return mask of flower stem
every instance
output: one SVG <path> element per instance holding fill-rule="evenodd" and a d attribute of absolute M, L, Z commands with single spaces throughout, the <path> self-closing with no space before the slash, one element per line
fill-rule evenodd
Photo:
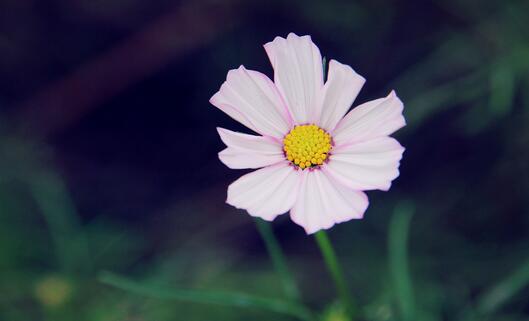
<path fill-rule="evenodd" d="M 355 310 L 353 306 L 353 302 L 346 284 L 342 269 L 339 263 L 334 249 L 326 233 L 323 229 L 315 234 L 315 238 L 323 257 L 328 270 L 334 282 L 342 304 L 345 309 L 350 320 L 353 320 Z"/>
<path fill-rule="evenodd" d="M 274 234 L 270 225 L 271 224 L 260 219 L 256 219 L 255 221 L 258 230 L 263 240 L 271 258 L 275 269 L 281 279 L 284 291 L 289 299 L 295 302 L 300 302 L 301 299 L 298 288 L 295 282 L 294 278 L 287 265 L 286 259 L 277 239 Z"/>

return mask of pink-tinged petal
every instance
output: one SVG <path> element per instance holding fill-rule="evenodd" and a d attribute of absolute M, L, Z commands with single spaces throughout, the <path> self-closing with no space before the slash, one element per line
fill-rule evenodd
<path fill-rule="evenodd" d="M 237 208 L 247 210 L 250 215 L 271 221 L 277 216 L 290 210 L 294 204 L 298 193 L 301 175 L 300 171 L 296 170 L 287 162 L 283 162 L 275 165 L 263 168 L 243 176 L 229 186 L 228 191 L 227 203 Z"/>
<path fill-rule="evenodd" d="M 210 103 L 222 110 L 231 117 L 259 134 L 278 138 L 282 138 L 289 130 L 291 126 L 287 109 L 277 89 L 272 81 L 265 74 L 245 69 L 242 65 L 238 69 L 230 70 L 225 81 L 218 92 L 210 99 Z"/>
<path fill-rule="evenodd" d="M 363 77 L 359 75 L 349 66 L 340 63 L 334 60 L 330 60 L 329 67 L 328 78 L 324 86 L 322 101 L 320 105 L 321 110 L 319 120 L 317 120 L 318 125 L 329 132 L 333 130 L 349 109 L 360 91 L 365 81 Z"/>
<path fill-rule="evenodd" d="M 344 222 L 353 219 L 361 219 L 368 205 L 367 196 L 362 192 L 349 189 L 338 183 L 321 170 L 307 171 L 306 169 L 303 173 L 303 179 L 297 201 L 291 211 L 291 219 L 296 223 L 304 228 L 308 235 L 323 229 L 327 229 L 338 223 Z"/>
<path fill-rule="evenodd" d="M 395 139 L 386 136 L 358 143 L 337 147 L 329 157 L 329 161 L 322 169 L 336 180 L 349 188 L 359 190 L 370 190 L 377 189 L 387 191 L 390 187 L 392 182 L 399 174 L 399 167 L 404 149 Z"/>
<path fill-rule="evenodd" d="M 282 145 L 281 141 L 270 137 L 262 136 L 258 136 L 232 131 L 221 127 L 217 127 L 217 131 L 222 141 L 226 146 L 235 148 L 248 150 L 258 152 L 256 153 L 271 154 L 282 153 Z"/>
<path fill-rule="evenodd" d="M 282 145 L 277 141 L 269 137 L 251 135 L 235 132 L 221 128 L 217 128 L 222 141 L 229 147 L 219 153 L 219 158 L 227 167 L 234 169 L 259 168 L 275 164 L 285 160 L 284 154 L 282 150 Z"/>
<path fill-rule="evenodd" d="M 393 90 L 387 97 L 367 102 L 352 109 L 339 123 L 332 134 L 336 145 L 347 144 L 364 141 L 370 139 L 389 135 L 405 125 L 405 120 L 402 114 L 403 108 L 403 104 Z"/>
<path fill-rule="evenodd" d="M 274 69 L 274 81 L 276 85 L 285 99 L 294 120 L 296 124 L 302 124 L 313 122 L 316 116 L 318 100 L 316 95 L 320 95 L 323 85 L 322 58 L 318 47 L 314 44 L 309 36 L 305 36 L 299 37 L 291 32 L 286 39 L 277 36 L 273 41 L 266 44 L 264 46 Z"/>

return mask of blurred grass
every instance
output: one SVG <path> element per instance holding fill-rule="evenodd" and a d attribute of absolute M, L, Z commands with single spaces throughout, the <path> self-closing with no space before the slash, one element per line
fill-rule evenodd
<path fill-rule="evenodd" d="M 529 285 L 529 260 L 521 264 L 519 268 L 506 276 L 506 277 L 480 296 L 477 301 L 477 310 L 482 315 L 489 315 L 494 313 L 501 309 L 505 305 L 523 289 Z"/>
<path fill-rule="evenodd" d="M 30 182 L 28 182 L 30 192 L 34 198 L 38 207 L 45 218 L 55 247 L 55 252 L 65 273 L 72 275 L 79 274 L 87 274 L 92 268 L 92 264 L 89 257 L 87 241 L 84 236 L 84 232 L 80 227 L 80 222 L 74 205 L 70 198 L 62 181 L 53 172 L 45 171 L 33 175 Z"/>
<path fill-rule="evenodd" d="M 288 267 L 286 258 L 275 236 L 270 223 L 258 218 L 255 219 L 257 228 L 266 246 L 276 271 L 281 279 L 286 297 L 295 302 L 301 302 L 301 297 L 294 277 L 291 272 L 289 267 Z"/>
<path fill-rule="evenodd" d="M 406 321 L 416 320 L 415 302 L 410 270 L 408 262 L 408 254 L 407 245 L 411 219 L 414 211 L 414 207 L 412 203 L 403 201 L 397 205 L 389 226 L 388 239 L 390 272 L 394 289 L 394 295 L 398 304 L 401 320 Z"/>
<path fill-rule="evenodd" d="M 135 282 L 114 274 L 107 272 L 103 272 L 98 279 L 102 282 L 126 291 L 159 299 L 168 300 L 176 300 L 186 302 L 213 304 L 243 308 L 256 308 L 294 316 L 299 319 L 308 321 L 313 320 L 310 312 L 302 306 L 297 305 L 297 303 L 289 302 L 285 300 L 260 297 L 241 293 L 223 291 L 201 290 L 191 290 L 171 289 L 159 287 L 147 284 L 144 282 Z"/>

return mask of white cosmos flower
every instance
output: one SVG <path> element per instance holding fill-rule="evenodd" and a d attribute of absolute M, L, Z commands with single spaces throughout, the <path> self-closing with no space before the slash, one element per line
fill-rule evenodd
<path fill-rule="evenodd" d="M 399 173 L 398 169 L 404 148 L 394 139 L 388 136 L 405 125 L 402 103 L 393 91 L 386 97 L 367 102 L 347 112 L 366 80 L 348 66 L 330 59 L 327 81 L 323 81 L 322 60 L 320 52 L 309 36 L 299 37 L 291 32 L 286 39 L 278 37 L 264 46 L 274 70 L 273 83 L 265 74 L 242 67 L 230 71 L 220 89 L 210 100 L 212 104 L 259 135 L 251 135 L 218 128 L 219 136 L 228 147 L 219 153 L 220 160 L 228 167 L 234 169 L 258 169 L 243 176 L 228 187 L 227 203 L 237 208 L 246 210 L 250 215 L 270 221 L 279 215 L 290 211 L 291 220 L 303 227 L 307 233 L 330 228 L 336 223 L 362 218 L 369 202 L 364 191 L 377 189 L 387 191 Z"/>

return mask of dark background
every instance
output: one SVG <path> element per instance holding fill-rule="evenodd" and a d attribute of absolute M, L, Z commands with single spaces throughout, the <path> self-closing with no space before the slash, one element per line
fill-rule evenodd
<path fill-rule="evenodd" d="M 205 289 L 230 290 L 282 299 L 281 285 L 250 215 L 224 204 L 227 185 L 245 172 L 228 170 L 216 156 L 223 147 L 215 127 L 248 131 L 207 102 L 224 80 L 228 70 L 241 65 L 273 75 L 262 44 L 292 32 L 311 35 L 324 56 L 350 65 L 368 80 L 356 103 L 384 96 L 394 88 L 404 103 L 408 125 L 395 135 L 406 149 L 400 175 L 389 192 L 368 192 L 371 203 L 364 220 L 342 223 L 329 231 L 364 320 L 401 320 L 403 296 L 417 320 L 529 320 L 529 210 L 529 3 L 525 1 L 398 1 L 268 1 L 2 0 L 0 4 L 0 320 L 289 320 L 294 319 L 262 309 L 191 303 L 140 294 L 106 285 L 104 271 L 118 273 L 139 284 L 155 284 L 170 289 Z M 314 241 L 284 215 L 272 223 L 307 304 L 329 321 L 343 320 L 334 302 L 335 292 Z M 392 239 L 387 232 L 408 236 L 409 258 L 403 266 L 392 260 Z M 399 225 L 398 207 L 413 212 L 408 234 Z M 398 279 L 411 275 L 412 296 L 401 294 Z"/>

